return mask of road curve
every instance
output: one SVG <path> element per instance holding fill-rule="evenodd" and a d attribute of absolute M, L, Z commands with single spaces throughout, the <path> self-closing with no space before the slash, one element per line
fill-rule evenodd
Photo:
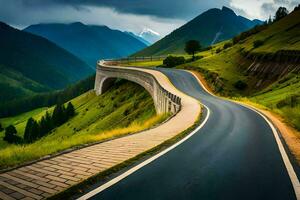
<path fill-rule="evenodd" d="M 253 111 L 230 101 L 226 101 L 208 94 L 199 84 L 194 76 L 186 71 L 171 69 L 158 69 L 165 74 L 178 89 L 199 100 L 210 109 L 210 117 L 204 126 L 195 134 L 190 138 L 175 148 L 139 170 L 103 191 L 90 198 L 93 199 L 189 199 L 228 199 L 232 200 L 237 199 L 274 199 L 278 199 L 289 200 L 296 199 L 294 190 L 271 129 L 267 123 L 260 115 Z"/>

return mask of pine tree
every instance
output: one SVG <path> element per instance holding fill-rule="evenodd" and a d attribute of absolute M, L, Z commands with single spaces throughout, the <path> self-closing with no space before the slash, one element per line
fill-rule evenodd
<path fill-rule="evenodd" d="M 69 118 L 67 114 L 67 112 L 66 108 L 64 104 L 62 104 L 62 109 L 61 107 L 62 111 L 62 117 L 60 125 L 66 122 Z"/>
<path fill-rule="evenodd" d="M 29 143 L 33 141 L 32 129 L 33 129 L 34 120 L 33 118 L 29 118 L 26 125 L 24 135 L 24 141 L 27 143 Z"/>
<path fill-rule="evenodd" d="M 68 118 L 70 118 L 75 115 L 75 110 L 73 105 L 70 101 L 67 105 L 66 111 Z"/>
<path fill-rule="evenodd" d="M 53 119 L 51 115 L 50 115 L 48 111 L 47 111 L 45 116 L 46 126 L 46 131 L 47 133 L 53 129 L 54 128 Z"/>
<path fill-rule="evenodd" d="M 279 7 L 277 11 L 276 12 L 274 19 L 274 21 L 277 21 L 283 18 L 288 15 L 289 12 L 288 11 L 285 7 Z"/>
<path fill-rule="evenodd" d="M 270 15 L 269 18 L 267 22 L 267 24 L 272 24 L 272 17 Z"/>
<path fill-rule="evenodd" d="M 38 123 L 36 122 L 38 121 L 33 120 L 32 127 L 31 132 L 32 130 L 31 134 L 32 136 L 32 141 L 30 142 L 33 142 L 39 138 L 41 134 L 40 133 L 40 128 Z"/>
<path fill-rule="evenodd" d="M 47 134 L 48 130 L 47 129 L 47 124 L 45 116 L 44 115 L 41 119 L 41 120 L 39 124 L 39 137 L 42 137 Z"/>
<path fill-rule="evenodd" d="M 61 104 L 57 104 L 54 109 L 52 116 L 53 122 L 54 125 L 57 126 L 61 125 L 64 121 L 64 110 L 62 105 Z"/>
<path fill-rule="evenodd" d="M 0 124 L 0 132 L 4 130 L 1 123 Z"/>

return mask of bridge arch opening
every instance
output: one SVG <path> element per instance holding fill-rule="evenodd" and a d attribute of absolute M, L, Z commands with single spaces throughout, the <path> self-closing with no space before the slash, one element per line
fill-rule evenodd
<path fill-rule="evenodd" d="M 110 77 L 105 77 L 107 78 L 103 78 L 100 85 L 100 94 L 102 94 L 106 92 L 114 83 L 117 79 L 118 78 Z"/>

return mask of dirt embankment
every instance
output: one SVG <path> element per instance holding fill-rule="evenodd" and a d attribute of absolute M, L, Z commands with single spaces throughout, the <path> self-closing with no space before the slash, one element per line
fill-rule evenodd
<path fill-rule="evenodd" d="M 255 89 L 263 88 L 276 81 L 282 78 L 287 74 L 291 73 L 300 74 L 300 51 L 287 51 L 282 50 L 274 54 L 263 54 L 245 53 L 240 58 L 239 62 L 244 73 L 248 76 L 250 81 L 250 85 Z"/>

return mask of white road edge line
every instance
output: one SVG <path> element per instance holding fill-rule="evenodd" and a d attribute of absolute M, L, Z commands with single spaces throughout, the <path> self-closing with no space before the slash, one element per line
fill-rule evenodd
<path fill-rule="evenodd" d="M 203 127 L 207 121 L 210 115 L 210 111 L 208 107 L 202 104 L 207 110 L 207 114 L 203 122 L 194 130 L 189 134 L 179 141 L 161 152 L 144 161 L 136 166 L 132 168 L 120 175 L 111 180 L 95 189 L 77 199 L 78 200 L 85 200 L 92 197 L 117 183 L 123 179 L 130 175 L 136 171 L 149 164 L 155 160 L 162 156 L 168 152 L 172 150 L 187 140 L 191 137 Z"/>
<path fill-rule="evenodd" d="M 280 152 L 282 158 L 286 168 L 292 184 L 297 200 L 300 200 L 300 184 L 297 176 L 291 163 L 283 145 L 279 136 L 279 134 L 277 130 L 274 126 L 265 115 L 260 112 L 254 108 L 251 107 L 237 102 L 229 100 L 232 102 L 238 104 L 255 112 L 258 114 L 267 122 L 271 129 L 275 138 L 276 142 Z M 208 90 L 197 76 L 193 73 L 193 72 L 187 71 L 193 75 L 204 89 L 205 91 L 214 96 L 217 97 L 217 96 L 212 93 Z"/>

